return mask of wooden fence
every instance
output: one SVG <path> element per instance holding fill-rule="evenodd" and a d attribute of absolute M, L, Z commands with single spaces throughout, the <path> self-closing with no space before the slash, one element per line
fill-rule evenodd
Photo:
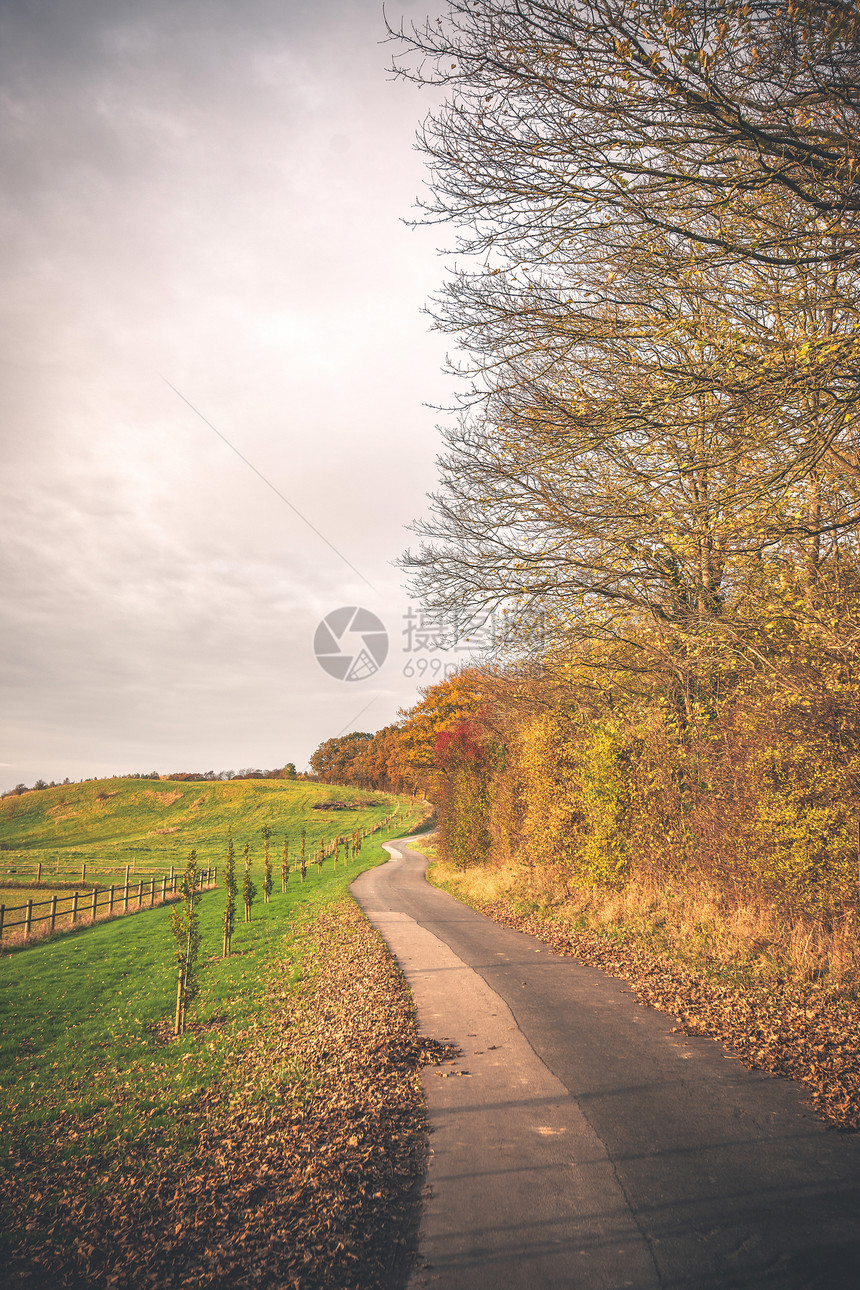
<path fill-rule="evenodd" d="M 179 894 L 183 874 L 179 872 L 130 884 L 127 877 L 124 884 L 101 888 L 94 886 L 91 892 L 74 891 L 68 896 L 53 895 L 45 900 L 35 901 L 31 899 L 19 906 L 6 906 L 0 903 L 0 943 L 4 934 L 15 928 L 23 928 L 23 938 L 30 938 L 35 924 L 50 922 L 45 934 L 53 934 L 59 919 L 69 918 L 72 926 L 80 919 L 97 920 L 100 912 L 107 917 L 135 912 L 172 899 Z M 217 867 L 201 870 L 201 890 L 217 886 Z M 34 910 L 46 908 L 47 912 L 34 914 Z M 24 914 L 12 922 L 9 916 Z"/>
<path fill-rule="evenodd" d="M 125 883 L 102 888 L 94 886 L 91 891 L 75 891 L 69 896 L 52 896 L 45 900 L 35 901 L 31 899 L 19 906 L 0 905 L 0 944 L 5 933 L 23 928 L 23 938 L 27 939 L 33 934 L 34 925 L 49 922 L 45 935 L 54 933 L 58 920 L 68 918 L 72 926 L 80 920 L 96 921 L 100 912 L 107 917 L 135 912 L 175 898 L 182 880 L 182 872 L 174 872 L 161 878 L 153 877 L 130 884 L 127 865 Z M 399 821 L 402 812 L 399 808 L 374 825 L 357 831 L 363 839 L 369 837 Z M 217 886 L 217 867 L 201 870 L 201 890 Z M 321 841 L 317 861 L 318 867 L 334 845 Z M 38 863 L 36 877 L 41 880 L 42 863 Z M 337 838 L 338 845 L 352 834 Z M 82 868 L 82 880 L 86 879 L 86 864 Z M 44 914 L 33 912 L 45 908 Z M 18 919 L 9 916 L 24 915 Z"/>

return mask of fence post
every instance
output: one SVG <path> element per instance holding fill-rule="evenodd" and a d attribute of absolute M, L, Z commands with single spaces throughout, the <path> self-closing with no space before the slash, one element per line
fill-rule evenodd
<path fill-rule="evenodd" d="M 29 937 L 31 933 L 33 901 L 31 897 L 27 902 L 25 921 L 25 937 Z"/>
<path fill-rule="evenodd" d="M 139 882 L 138 902 L 137 900 L 138 909 L 140 909 L 142 905 L 143 891 L 143 881 L 142 878 Z"/>
<path fill-rule="evenodd" d="M 39 861 L 37 868 L 37 874 L 36 878 L 37 884 L 41 882 L 41 877 L 42 865 Z"/>
<path fill-rule="evenodd" d="M 130 866 L 126 864 L 125 869 L 124 896 L 124 913 L 128 913 L 129 893 L 129 874 Z"/>
<path fill-rule="evenodd" d="M 56 920 L 57 897 L 55 892 L 52 897 L 50 919 L 50 931 L 52 935 L 54 933 Z"/>
<path fill-rule="evenodd" d="M 114 904 L 115 896 L 115 886 L 111 884 L 108 910 L 109 914 L 113 913 Z"/>
<path fill-rule="evenodd" d="M 150 901 L 150 908 L 154 907 L 155 897 L 155 886 L 156 880 L 154 876 L 151 878 Z"/>
<path fill-rule="evenodd" d="M 212 885 L 217 887 L 217 863 L 214 867 L 212 879 Z"/>
<path fill-rule="evenodd" d="M 78 909 L 78 902 L 79 894 L 77 890 L 73 891 L 72 904 L 72 922 L 74 925 L 77 921 Z"/>
<path fill-rule="evenodd" d="M 0 904 L 0 941 L 2 941 L 3 930 L 5 919 L 5 904 Z"/>
<path fill-rule="evenodd" d="M 165 875 L 162 879 L 162 890 L 161 897 L 162 903 L 166 901 L 167 891 L 167 876 Z"/>
<path fill-rule="evenodd" d="M 91 915 L 93 923 L 96 922 L 98 901 L 98 886 L 94 885 L 92 892 Z"/>
<path fill-rule="evenodd" d="M 86 870 L 87 868 L 86 863 L 82 863 L 81 880 L 82 884 L 86 882 Z"/>

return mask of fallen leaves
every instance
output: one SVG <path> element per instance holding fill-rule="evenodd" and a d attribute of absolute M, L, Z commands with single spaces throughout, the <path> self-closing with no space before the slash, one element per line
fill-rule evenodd
<path fill-rule="evenodd" d="M 232 1087 L 206 1090 L 197 1106 L 176 1109 L 176 1118 L 186 1117 L 193 1145 L 181 1160 L 173 1148 L 152 1143 L 117 1160 L 63 1158 L 60 1134 L 40 1144 L 9 1173 L 3 1205 L 8 1244 L 4 1252 L 5 1284 L 27 1290 L 88 1286 L 131 1290 L 140 1287 L 279 1287 L 291 1290 L 374 1290 L 404 1281 L 416 1240 L 420 1185 L 427 1156 L 420 1064 L 452 1059 L 449 1047 L 418 1039 L 409 989 L 381 940 L 350 901 L 320 915 L 312 927 L 313 942 L 304 961 L 307 984 L 299 996 L 284 996 L 282 975 L 293 966 L 286 960 L 274 974 L 264 1016 L 235 1055 Z"/>
<path fill-rule="evenodd" d="M 503 901 L 474 900 L 470 903 L 496 921 L 539 938 L 560 954 L 571 956 L 629 982 L 642 1003 L 675 1016 L 683 1033 L 717 1038 L 751 1068 L 800 1080 L 811 1088 L 811 1103 L 824 1120 L 843 1130 L 860 1130 L 860 1002 L 846 999 L 835 1001 L 811 985 L 773 981 L 751 988 L 722 985 L 668 958 L 659 956 L 632 940 L 625 942 L 590 931 L 572 930 L 535 914 L 521 915 Z"/>

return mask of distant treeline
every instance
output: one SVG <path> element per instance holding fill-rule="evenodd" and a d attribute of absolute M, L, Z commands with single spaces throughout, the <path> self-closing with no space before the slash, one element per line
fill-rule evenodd
<path fill-rule="evenodd" d="M 602 666 L 598 649 L 528 667 L 468 669 L 423 691 L 423 698 L 394 725 L 374 734 L 359 733 L 325 741 L 310 761 L 323 779 L 366 789 L 424 791 L 438 809 L 438 853 L 462 870 L 475 865 L 512 866 L 527 877 L 531 892 L 557 896 L 576 889 L 623 889 L 632 883 L 681 892 L 717 892 L 727 911 L 746 906 L 778 910 L 783 918 L 816 918 L 828 925 L 857 906 L 857 821 L 860 816 L 860 701 L 853 678 L 814 644 L 773 662 L 773 671 L 731 676 L 713 669 L 707 702 L 703 683 L 690 716 L 662 677 Z"/>
<path fill-rule="evenodd" d="M 61 781 L 37 779 L 32 786 L 20 783 L 0 794 L 0 798 L 21 795 L 28 792 L 81 783 L 94 783 L 108 778 L 165 781 L 226 781 L 250 779 L 272 779 L 291 780 L 313 778 L 303 773 L 298 773 L 294 764 L 290 762 L 281 768 L 269 769 L 244 768 L 237 771 L 230 770 L 197 772 L 176 772 L 164 774 L 157 771 L 147 772 L 134 772 L 111 776 L 96 776 L 74 781 L 67 777 Z"/>

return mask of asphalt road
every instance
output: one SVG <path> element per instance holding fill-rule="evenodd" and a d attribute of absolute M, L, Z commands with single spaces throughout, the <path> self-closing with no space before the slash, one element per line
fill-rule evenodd
<path fill-rule="evenodd" d="M 626 983 L 556 954 L 534 938 L 498 925 L 425 882 L 425 858 L 398 842 L 388 864 L 361 874 L 351 889 L 397 956 L 414 995 L 422 1034 L 457 1044 L 462 1056 L 425 1074 L 432 1136 L 427 1198 L 421 1224 L 419 1266 L 409 1285 L 444 1290 L 622 1290 L 760 1290 L 860 1290 L 860 1137 L 829 1130 L 804 1103 L 804 1086 L 748 1070 L 713 1041 L 673 1033 L 673 1018 L 640 1005 Z"/>

